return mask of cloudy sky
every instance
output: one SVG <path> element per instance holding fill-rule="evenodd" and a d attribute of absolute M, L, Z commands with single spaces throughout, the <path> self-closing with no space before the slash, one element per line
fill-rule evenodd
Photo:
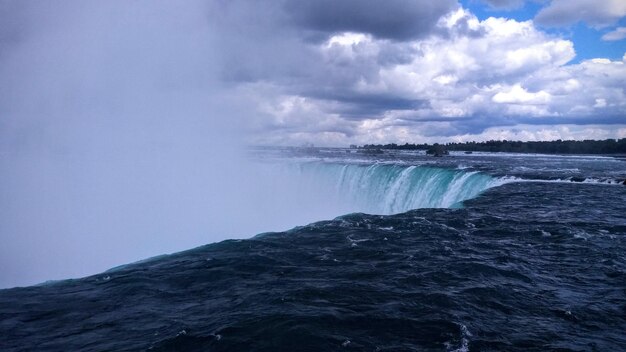
<path fill-rule="evenodd" d="M 162 1 L 112 1 L 105 4 L 74 1 L 43 2 L 2 0 L 0 10 L 0 74 L 3 78 L 1 103 L 7 134 L 36 142 L 51 133 L 40 125 L 60 128 L 76 115 L 129 112 L 148 114 L 165 109 L 180 110 L 182 96 L 192 95 L 209 103 L 229 101 L 218 113 L 203 117 L 244 131 L 249 144 L 299 145 L 306 142 L 324 146 L 385 142 L 422 142 L 497 139 L 543 140 L 626 137 L 626 2 L 622 0 L 391 0 L 383 2 L 372 0 L 274 0 L 261 3 L 248 0 L 191 1 L 176 8 Z M 37 114 L 47 116 L 25 127 L 23 120 Z M 163 99 L 175 92 L 179 100 Z M 154 104 L 153 111 L 147 111 L 146 104 Z"/>
<path fill-rule="evenodd" d="M 274 2 L 261 8 L 247 1 L 229 1 L 211 10 L 211 14 L 224 20 L 217 26 L 226 48 L 223 77 L 239 87 L 243 99 L 256 102 L 254 126 L 259 133 L 254 140 L 262 144 L 296 144 L 303 140 L 322 145 L 342 145 L 352 143 L 503 139 L 540 140 L 626 137 L 626 65 L 626 3 L 622 0 L 558 0 L 548 1 L 500 0 L 430 1 L 410 0 L 374 1 L 287 1 Z"/>
<path fill-rule="evenodd" d="M 270 172 L 263 174 L 240 155 L 245 145 L 291 145 L 344 146 L 369 143 L 435 142 L 496 139 L 527 140 L 626 138 L 626 1 L 622 0 L 215 0 L 107 0 L 0 0 L 0 287 L 92 274 L 119 264 L 229 238 L 248 237 L 263 231 L 278 230 L 338 215 L 324 202 L 303 201 L 292 197 L 302 189 Z"/>

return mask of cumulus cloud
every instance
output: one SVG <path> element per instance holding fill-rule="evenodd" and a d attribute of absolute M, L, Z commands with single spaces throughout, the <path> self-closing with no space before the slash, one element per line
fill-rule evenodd
<path fill-rule="evenodd" d="M 622 40 L 626 38 L 626 27 L 619 27 L 614 30 L 605 34 L 602 36 L 602 40 L 607 41 L 617 41 Z"/>
<path fill-rule="evenodd" d="M 605 0 L 601 1 L 591 0 L 553 0 L 548 6 L 540 10 L 534 19 L 538 24 L 548 26 L 568 26 L 582 21 L 592 26 L 600 28 L 610 26 L 626 15 L 626 2 L 622 0 Z"/>
<path fill-rule="evenodd" d="M 330 32 L 312 41 L 299 25 L 271 29 L 281 38 L 289 38 L 291 50 L 295 56 L 276 66 L 269 63 L 254 80 L 239 81 L 249 99 L 257 102 L 259 116 L 254 125 L 253 143 L 299 144 L 297 140 L 323 145 L 391 141 L 412 141 L 434 137 L 449 138 L 455 135 L 474 135 L 493 126 L 512 126 L 520 123 L 535 124 L 592 124 L 601 108 L 604 123 L 620 123 L 625 111 L 622 79 L 625 69 L 622 61 L 597 60 L 571 64 L 576 52 L 572 42 L 546 33 L 537 28 L 533 22 L 491 18 L 481 21 L 465 9 L 458 8 L 441 17 L 427 36 L 400 40 L 360 31 L 353 26 L 350 31 Z M 237 70 L 246 67 L 247 60 L 238 59 Z M 254 62 L 265 59 L 250 54 Z M 598 105 L 596 99 L 603 99 L 605 105 Z M 268 109 L 268 102 L 279 108 Z M 288 12 L 283 12 L 283 16 L 293 16 Z M 272 76 L 261 74 L 270 71 Z"/>
<path fill-rule="evenodd" d="M 499 103 L 518 104 L 540 105 L 549 103 L 551 99 L 551 95 L 543 90 L 538 92 L 529 92 L 518 84 L 517 84 L 512 87 L 506 91 L 501 91 L 496 94 L 492 97 L 493 102 Z"/>

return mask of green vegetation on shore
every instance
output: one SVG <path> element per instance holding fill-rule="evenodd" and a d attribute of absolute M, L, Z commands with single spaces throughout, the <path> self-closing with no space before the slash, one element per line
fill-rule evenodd
<path fill-rule="evenodd" d="M 394 143 L 383 145 L 366 144 L 358 149 L 384 149 L 407 150 L 431 150 L 434 148 L 443 148 L 450 151 L 469 151 L 492 152 L 531 153 L 558 154 L 626 154 L 626 137 L 618 140 L 610 139 L 600 141 L 596 140 L 589 140 L 577 141 L 573 140 L 539 141 L 533 141 L 527 142 L 502 140 L 502 141 L 471 142 L 438 144 L 407 144 L 399 145 Z"/>

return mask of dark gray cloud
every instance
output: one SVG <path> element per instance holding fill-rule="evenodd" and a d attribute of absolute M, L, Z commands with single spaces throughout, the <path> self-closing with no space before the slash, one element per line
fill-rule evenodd
<path fill-rule="evenodd" d="M 327 35 L 344 31 L 367 33 L 379 38 L 398 40 L 405 40 L 423 37 L 431 33 L 438 19 L 458 6 L 457 0 L 440 0 L 436 1 L 424 0 L 389 0 L 385 1 L 369 0 L 290 0 L 285 3 L 285 8 L 295 24 L 311 31 L 323 33 Z"/>
<path fill-rule="evenodd" d="M 361 120 L 365 118 L 380 117 L 384 112 L 394 110 L 412 110 L 429 107 L 429 102 L 425 100 L 405 98 L 399 96 L 388 94 L 371 94 L 354 92 L 349 90 L 342 91 L 338 90 L 330 92 L 318 92 L 320 91 L 309 92 L 306 96 L 317 99 L 324 100 L 328 102 L 336 102 L 337 104 L 333 105 L 331 112 L 340 113 L 342 117 L 352 120 L 352 119 Z"/>
<path fill-rule="evenodd" d="M 492 8 L 502 10 L 510 10 L 519 8 L 523 6 L 524 2 L 524 0 L 480 0 L 483 2 L 487 4 Z"/>
<path fill-rule="evenodd" d="M 424 37 L 438 30 L 435 26 L 439 18 L 458 6 L 457 0 L 430 1 L 420 0 L 365 1 L 349 0 L 334 1 L 330 0 L 312 1 L 280 0 L 265 2 L 262 7 L 253 1 L 241 0 L 211 2 L 208 18 L 214 32 L 218 34 L 215 39 L 220 50 L 222 78 L 236 82 L 312 80 L 312 76 L 329 76 L 317 46 L 333 35 L 342 32 L 353 32 L 366 33 L 378 38 L 391 39 L 395 41 L 408 40 Z M 376 70 L 380 66 L 408 63 L 416 53 L 416 48 L 390 43 L 382 43 L 383 48 L 374 60 L 367 62 L 350 62 L 351 67 L 342 74 L 336 65 L 332 76 L 350 74 L 363 75 Z"/>
<path fill-rule="evenodd" d="M 321 59 L 318 52 L 313 48 L 307 45 L 299 29 L 294 26 L 289 16 L 283 8 L 284 0 L 267 1 L 261 5 L 255 1 L 243 0 L 234 0 L 224 1 L 216 0 L 209 2 L 208 10 L 205 14 L 212 33 L 214 34 L 214 49 L 218 61 L 212 66 L 217 69 L 222 80 L 238 83 L 245 82 L 270 81 L 278 81 L 282 82 L 306 80 L 312 73 L 310 68 L 318 65 Z"/>

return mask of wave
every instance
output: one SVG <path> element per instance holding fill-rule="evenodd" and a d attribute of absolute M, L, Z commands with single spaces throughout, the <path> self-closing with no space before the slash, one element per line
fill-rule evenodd
<path fill-rule="evenodd" d="M 537 177 L 530 177 L 504 176 L 499 178 L 501 180 L 505 183 L 520 182 L 554 183 L 566 183 L 585 184 L 608 185 L 620 185 L 624 182 L 620 179 L 601 178 L 587 177 L 581 177 L 551 178 L 547 178 L 539 176 Z"/>
<path fill-rule="evenodd" d="M 509 182 L 507 179 L 493 177 L 482 172 L 420 166 L 411 166 L 387 164 L 377 164 L 369 165 L 310 162 L 295 164 L 296 170 L 300 175 L 296 176 L 304 182 L 302 188 L 314 184 L 333 194 L 334 200 L 344 203 L 353 212 L 361 212 L 377 214 L 393 214 L 419 208 L 444 208 L 461 207 L 461 202 L 475 197 L 487 189 Z"/>

